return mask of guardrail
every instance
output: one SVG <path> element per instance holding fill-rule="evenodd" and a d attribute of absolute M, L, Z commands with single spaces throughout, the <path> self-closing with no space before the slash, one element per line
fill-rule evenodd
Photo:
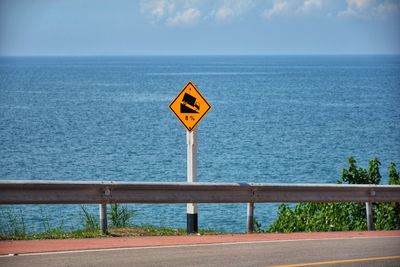
<path fill-rule="evenodd" d="M 65 181 L 34 181 L 14 180 L 12 181 L 0 181 L 0 204 L 101 204 L 100 213 L 102 231 L 106 232 L 106 204 L 111 203 L 249 203 L 248 210 L 248 231 L 252 231 L 252 227 L 254 203 L 281 202 L 366 202 L 368 228 L 373 230 L 371 202 L 400 202 L 400 186 L 372 185 L 324 184 L 271 184 L 249 183 L 154 183 L 132 182 L 87 182 Z"/>

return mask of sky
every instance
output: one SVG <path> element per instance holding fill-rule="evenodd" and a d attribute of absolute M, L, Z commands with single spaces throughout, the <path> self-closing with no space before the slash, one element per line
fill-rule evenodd
<path fill-rule="evenodd" d="M 400 0 L 201 0 L 37 0 L 0 0 L 0 56 L 53 56 L 114 55 L 271 55 L 368 54 L 400 54 Z"/>

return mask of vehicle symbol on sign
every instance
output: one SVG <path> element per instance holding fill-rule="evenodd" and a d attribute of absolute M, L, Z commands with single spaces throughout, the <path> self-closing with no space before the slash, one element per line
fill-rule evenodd
<path fill-rule="evenodd" d="M 191 95 L 187 93 L 185 93 L 183 97 L 182 101 L 180 105 L 180 112 L 183 113 L 199 113 L 200 107 L 199 103 L 197 101 L 196 103 L 196 98 Z"/>

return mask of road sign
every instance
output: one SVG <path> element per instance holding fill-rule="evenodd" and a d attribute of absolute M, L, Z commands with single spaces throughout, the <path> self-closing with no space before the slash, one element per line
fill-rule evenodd
<path fill-rule="evenodd" d="M 190 183 L 197 182 L 197 132 L 196 125 L 198 124 L 211 108 L 211 106 L 193 83 L 190 80 L 187 84 L 175 98 L 169 106 L 171 110 L 181 122 L 187 130 L 187 181 Z M 187 203 L 187 233 L 194 233 L 198 232 L 198 220 L 197 203 Z"/>
<path fill-rule="evenodd" d="M 190 80 L 185 87 L 181 91 L 171 103 L 169 107 L 171 110 L 181 122 L 188 131 L 191 132 L 207 113 L 211 109 L 211 105 L 207 101 L 201 93 Z"/>

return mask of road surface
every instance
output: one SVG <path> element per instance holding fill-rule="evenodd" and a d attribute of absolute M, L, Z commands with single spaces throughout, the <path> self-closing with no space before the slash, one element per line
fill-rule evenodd
<path fill-rule="evenodd" d="M 363 237 L 316 239 L 253 241 L 234 243 L 226 243 L 179 245 L 144 247 L 101 249 L 81 251 L 71 251 L 49 252 L 12 256 L 6 255 L 0 257 L 0 266 L 40 267 L 45 266 L 89 266 L 104 267 L 115 266 L 119 267 L 130 266 L 222 266 L 283 266 L 374 266 L 400 266 L 400 236 L 394 236 L 390 237 Z"/>

